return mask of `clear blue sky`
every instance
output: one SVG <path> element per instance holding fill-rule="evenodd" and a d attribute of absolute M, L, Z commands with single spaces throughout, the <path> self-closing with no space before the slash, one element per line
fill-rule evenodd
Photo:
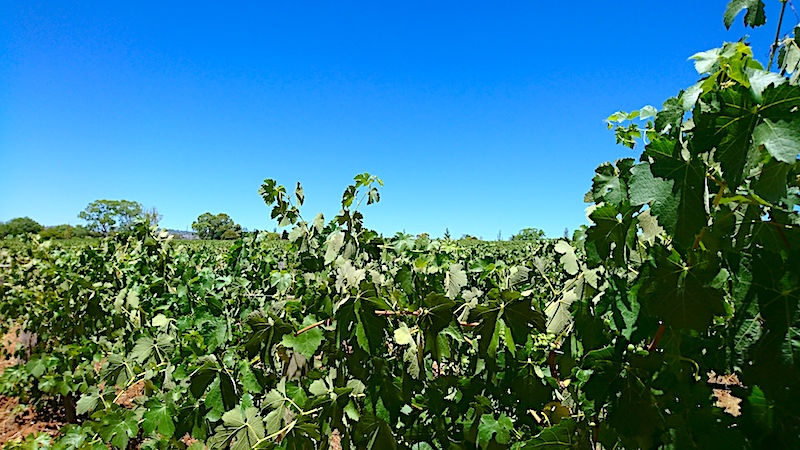
<path fill-rule="evenodd" d="M 166 228 L 186 229 L 201 212 L 226 213 L 247 228 L 272 229 L 275 225 L 257 192 L 263 178 L 274 178 L 291 189 L 300 180 L 308 197 L 303 212 L 309 219 L 322 210 L 328 219 L 337 211 L 342 191 L 356 173 L 369 172 L 385 180 L 381 203 L 364 209 L 367 225 L 388 236 L 400 231 L 441 236 L 447 227 L 455 237 L 466 233 L 494 240 L 500 230 L 505 238 L 525 227 L 538 227 L 553 237 L 586 223 L 583 199 L 597 164 L 635 154 L 615 143 L 603 120 L 612 112 L 660 104 L 699 78 L 687 57 L 749 34 L 757 57 L 765 63 L 777 20 L 777 0 L 768 2 L 768 27 L 744 31 L 740 15 L 731 31 L 725 31 L 721 17 L 728 1 L 487 2 L 343 1 L 222 2 L 0 1 L 0 221 L 26 215 L 43 224 L 81 223 L 76 214 L 94 199 L 128 199 L 159 208 Z M 790 12 L 785 30 L 797 22 Z"/>

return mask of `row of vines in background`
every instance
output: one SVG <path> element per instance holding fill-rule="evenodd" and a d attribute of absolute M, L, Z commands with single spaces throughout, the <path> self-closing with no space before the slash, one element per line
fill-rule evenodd
<path fill-rule="evenodd" d="M 550 241 L 494 244 L 432 240 L 402 235 L 382 240 L 362 227 L 359 212 L 346 207 L 336 221 L 320 229 L 301 225 L 291 244 L 246 238 L 229 249 L 176 245 L 168 237 L 141 226 L 133 236 L 112 238 L 95 247 L 60 248 L 36 240 L 22 249 L 3 251 L 1 315 L 39 337 L 35 347 L 23 350 L 26 362 L 2 373 L 2 394 L 17 396 L 35 404 L 57 398 L 73 424 L 64 429 L 54 448 L 105 448 L 106 442 L 121 448 L 136 444 L 148 448 L 228 448 L 321 448 L 339 439 L 343 447 L 380 448 L 389 441 L 406 447 L 432 439 L 429 421 L 437 420 L 438 406 L 426 404 L 433 388 L 464 411 L 484 392 L 486 403 L 493 397 L 475 374 L 496 378 L 498 367 L 475 367 L 480 333 L 507 334 L 502 317 L 495 317 L 493 327 L 477 327 L 476 310 L 512 297 L 521 314 L 507 325 L 524 348 L 533 324 L 538 347 L 518 350 L 535 356 L 540 365 L 554 337 L 543 332 L 543 318 L 531 306 L 541 310 L 551 287 L 563 283 Z M 487 403 L 467 418 L 460 410 L 432 429 L 440 436 L 460 428 L 454 442 L 476 442 L 489 412 Z M 457 396 L 449 385 L 457 379 L 474 386 Z M 387 426 L 402 414 L 408 423 L 398 433 Z M 487 351 L 503 356 L 506 343 L 495 342 Z M 514 397 L 505 392 L 504 409 L 516 409 Z M 513 385 L 510 377 L 496 391 L 508 390 Z M 480 438 L 484 446 L 493 438 Z"/>
<path fill-rule="evenodd" d="M 149 448 L 318 449 L 799 448 L 800 268 L 800 135 L 797 37 L 775 40 L 779 73 L 764 70 L 745 43 L 734 43 L 693 56 L 701 81 L 665 102 L 660 112 L 650 107 L 608 118 L 621 144 L 645 147 L 638 160 L 627 158 L 598 166 L 589 194 L 591 226 L 572 240 L 498 244 L 457 242 L 398 235 L 387 240 L 364 227 L 361 206 L 380 201 L 379 178 L 359 174 L 343 194 L 341 211 L 331 220 L 301 216 L 305 194 L 299 182 L 293 192 L 268 179 L 259 191 L 281 227 L 289 227 L 289 244 L 248 237 L 225 249 L 195 248 L 171 244 L 169 238 L 145 227 L 94 246 L 56 249 L 46 242 L 1 252 L 0 316 L 38 336 L 24 363 L 6 370 L 0 379 L 1 394 L 18 396 L 32 403 L 58 400 L 72 423 L 47 445 L 57 449 Z M 761 0 L 733 0 L 724 14 L 727 27 L 742 10 L 746 26 L 760 26 L 766 21 Z"/>

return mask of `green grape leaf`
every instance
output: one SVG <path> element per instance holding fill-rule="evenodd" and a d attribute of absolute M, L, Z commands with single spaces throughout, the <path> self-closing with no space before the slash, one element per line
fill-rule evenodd
<path fill-rule="evenodd" d="M 755 145 L 764 145 L 769 154 L 779 161 L 786 163 L 795 163 L 800 152 L 800 120 L 774 122 L 768 119 L 766 119 L 753 129 L 753 140 Z"/>
<path fill-rule="evenodd" d="M 416 345 L 410 331 L 408 327 L 405 323 L 401 323 L 399 327 L 393 331 L 395 343 L 399 345 L 410 345 L 414 346 Z"/>
<path fill-rule="evenodd" d="M 445 276 L 445 284 L 446 296 L 451 299 L 455 299 L 459 293 L 462 287 L 466 286 L 467 282 L 467 277 L 462 264 L 456 263 L 458 264 L 451 264 Z"/>
<path fill-rule="evenodd" d="M 610 259 L 619 265 L 623 265 L 626 253 L 626 246 L 620 244 L 633 239 L 635 232 L 630 237 L 632 210 L 623 215 L 614 205 L 607 204 L 593 210 L 589 217 L 594 223 L 586 233 L 586 240 L 585 247 L 587 255 L 587 262 L 591 268 L 596 267 Z"/>
<path fill-rule="evenodd" d="M 597 403 L 602 404 L 608 397 L 612 396 L 619 390 L 618 385 L 620 381 L 620 374 L 621 370 L 619 362 L 615 357 L 615 352 L 613 347 L 605 347 L 600 349 L 590 351 L 584 356 L 582 364 L 583 368 L 592 370 L 592 374 L 584 386 L 584 392 L 587 399 L 593 400 Z"/>
<path fill-rule="evenodd" d="M 656 132 L 665 134 L 669 136 L 673 136 L 679 132 L 685 111 L 682 98 L 673 97 L 666 100 L 662 106 L 662 110 L 657 113 L 655 118 L 654 125 Z M 692 101 L 690 108 L 694 106 Z"/>
<path fill-rule="evenodd" d="M 424 352 L 431 352 L 436 360 L 440 360 L 440 348 L 438 344 L 438 334 L 456 319 L 454 312 L 457 304 L 447 296 L 433 292 L 424 297 L 424 303 L 425 307 L 419 317 L 418 325 L 424 337 Z"/>
<path fill-rule="evenodd" d="M 509 328 L 515 342 L 521 345 L 525 343 L 528 335 L 535 331 L 542 332 L 546 331 L 546 320 L 542 312 L 533 309 L 532 305 L 532 301 L 530 297 L 518 297 L 505 304 L 504 309 L 504 319 Z"/>
<path fill-rule="evenodd" d="M 726 9 L 723 17 L 723 21 L 726 29 L 730 28 L 735 18 L 742 10 L 747 9 L 744 19 L 744 25 L 753 28 L 766 24 L 765 6 L 762 0 L 731 0 Z"/>
<path fill-rule="evenodd" d="M 118 448 L 126 449 L 129 441 L 133 437 L 137 434 L 139 430 L 138 421 L 133 411 L 126 411 L 121 412 L 119 411 L 103 416 L 101 422 L 98 433 L 106 443 L 110 443 Z"/>
<path fill-rule="evenodd" d="M 725 314 L 724 292 L 708 286 L 716 273 L 709 276 L 709 268 L 718 263 L 709 255 L 704 255 L 710 259 L 694 266 L 681 261 L 675 254 L 668 258 L 660 258 L 657 267 L 650 272 L 639 291 L 638 297 L 646 313 L 659 319 L 663 319 L 666 325 L 678 328 L 691 328 L 702 332 L 710 326 L 715 316 Z"/>
<path fill-rule="evenodd" d="M 239 362 L 239 368 L 238 381 L 242 384 L 244 391 L 251 393 L 257 393 L 262 392 L 263 389 L 251 368 L 250 364 L 246 359 Z"/>
<path fill-rule="evenodd" d="M 147 410 L 143 415 L 142 428 L 145 434 L 151 435 L 156 431 L 165 437 L 172 437 L 175 432 L 175 425 L 173 420 L 174 412 L 170 406 L 163 401 L 156 398 L 152 398 L 147 401 L 145 406 Z"/>
<path fill-rule="evenodd" d="M 630 437 L 651 435 L 662 419 L 658 411 L 656 401 L 649 388 L 644 385 L 640 379 L 628 371 L 622 382 L 619 398 L 612 399 L 612 404 L 608 414 L 608 419 L 611 425 L 619 434 Z"/>
<path fill-rule="evenodd" d="M 101 395 L 97 388 L 95 387 L 90 389 L 90 392 L 83 394 L 76 404 L 76 412 L 79 416 L 93 411 L 97 406 L 100 399 Z"/>
<path fill-rule="evenodd" d="M 282 343 L 285 347 L 294 349 L 303 355 L 308 360 L 312 359 L 324 339 L 322 328 L 316 327 L 296 336 L 292 333 L 288 333 L 283 336 Z M 312 316 L 307 316 L 304 320 L 303 325 L 307 326 L 315 323 L 315 318 Z"/>
<path fill-rule="evenodd" d="M 257 311 L 251 314 L 247 319 L 247 323 L 252 331 L 248 336 L 245 345 L 249 359 L 260 353 L 263 361 L 267 362 L 270 366 L 274 368 L 274 361 L 270 354 L 274 345 L 280 342 L 285 334 L 294 332 L 293 327 L 276 316 Z"/>
<path fill-rule="evenodd" d="M 795 266 L 784 264 L 775 253 L 767 253 L 755 259 L 753 266 L 753 289 L 757 296 L 764 328 L 764 332 L 756 345 L 759 353 L 754 359 L 768 361 L 777 372 L 779 365 L 795 368 L 800 360 L 800 290 L 798 286 L 800 279 Z"/>
<path fill-rule="evenodd" d="M 653 212 L 659 223 L 674 239 L 679 250 L 684 251 L 692 246 L 697 235 L 707 223 L 707 216 L 705 206 L 705 170 L 698 158 L 692 158 L 687 161 L 682 155 L 681 147 L 674 141 L 662 139 L 655 139 L 646 147 L 643 157 L 651 159 L 650 171 L 655 178 L 667 180 L 672 183 L 672 193 L 667 197 L 664 185 L 651 184 L 648 188 L 646 168 L 639 168 L 637 174 L 643 177 L 638 182 L 644 183 L 637 187 L 637 201 L 650 199 Z"/>
<path fill-rule="evenodd" d="M 702 75 L 714 72 L 718 69 L 718 65 L 721 51 L 718 47 L 707 51 L 696 53 L 689 58 L 694 60 L 694 65 L 697 72 Z"/>
<path fill-rule="evenodd" d="M 564 419 L 554 426 L 546 428 L 522 447 L 522 450 L 553 450 L 576 449 L 580 448 L 581 443 L 576 432 L 577 430 L 577 423 L 571 419 Z"/>
<path fill-rule="evenodd" d="M 223 400 L 220 378 L 216 377 L 210 384 L 208 392 L 203 401 L 205 405 L 209 410 L 205 417 L 210 421 L 214 422 L 220 419 L 225 410 L 225 406 Z"/>
<path fill-rule="evenodd" d="M 58 450 L 74 450 L 85 449 L 84 444 L 86 440 L 87 436 L 83 429 L 76 425 L 67 425 L 59 430 L 59 439 L 57 444 L 54 448 Z"/>
<path fill-rule="evenodd" d="M 202 321 L 201 333 L 208 348 L 209 352 L 212 352 L 226 343 L 228 336 L 228 324 L 224 317 L 216 317 L 210 316 L 208 317 L 204 317 Z"/>
<path fill-rule="evenodd" d="M 752 159 L 752 154 L 756 149 L 751 143 L 753 131 L 758 120 L 757 110 L 753 104 L 752 97 L 748 89 L 742 85 L 703 96 L 703 100 L 713 103 L 714 109 L 707 112 L 702 107 L 695 108 L 694 112 L 697 129 L 694 141 L 697 145 L 694 150 L 700 152 L 710 151 L 715 146 L 715 156 L 721 165 L 724 177 L 728 185 L 732 190 L 739 186 L 743 180 L 746 163 Z"/>
<path fill-rule="evenodd" d="M 407 368 L 408 372 L 413 378 L 418 379 L 421 373 L 421 370 L 419 360 L 419 351 L 418 346 L 414 345 L 409 347 L 404 351 L 403 356 L 403 361 L 407 363 Z"/>
<path fill-rule="evenodd" d="M 762 389 L 757 385 L 752 387 L 752 391 L 747 400 L 751 407 L 756 423 L 768 430 L 773 429 L 774 419 L 774 407 L 765 395 Z"/>
<path fill-rule="evenodd" d="M 777 203 L 788 195 L 787 184 L 787 178 L 793 166 L 778 161 L 773 158 L 764 165 L 760 175 L 756 181 L 752 184 L 754 191 L 762 198 L 773 203 Z"/>
<path fill-rule="evenodd" d="M 382 419 L 370 413 L 364 413 L 351 434 L 357 449 L 372 450 L 397 450 L 397 442 L 393 435 L 391 427 Z"/>
<path fill-rule="evenodd" d="M 564 293 L 559 299 L 552 302 L 545 308 L 545 314 L 547 317 L 547 333 L 560 334 L 572 323 L 572 317 L 570 310 L 571 304 L 580 298 L 574 289 Z"/>
<path fill-rule="evenodd" d="M 633 158 L 626 158 L 618 160 L 614 165 L 608 163 L 604 163 L 596 169 L 596 174 L 593 180 L 592 192 L 592 196 L 595 202 L 603 202 L 615 205 L 620 208 L 627 200 L 627 181 L 630 169 L 634 162 Z"/>
<path fill-rule="evenodd" d="M 760 103 L 763 102 L 763 93 L 768 86 L 778 86 L 786 82 L 786 78 L 783 77 L 776 73 L 758 69 L 748 68 L 746 72 L 749 79 L 751 92 L 755 100 Z"/>
<path fill-rule="evenodd" d="M 481 417 L 478 427 L 478 444 L 481 448 L 486 449 L 493 438 L 498 444 L 505 444 L 509 443 L 513 424 L 512 420 L 507 416 L 503 414 L 496 420 L 492 414 L 484 414 Z"/>
<path fill-rule="evenodd" d="M 300 183 L 298 182 L 296 186 L 295 195 L 297 201 L 297 205 L 301 207 L 304 202 L 305 197 L 304 195 L 304 191 Z"/>
<path fill-rule="evenodd" d="M 514 288 L 514 287 L 525 283 L 529 281 L 530 277 L 530 269 L 525 266 L 520 265 L 511 267 L 508 285 L 509 288 Z"/>
<path fill-rule="evenodd" d="M 782 120 L 791 120 L 795 117 L 797 109 L 800 107 L 800 86 L 785 83 L 778 85 L 770 85 L 764 90 L 762 95 L 763 99 L 759 112 L 762 117 L 776 122 Z"/>
<path fill-rule="evenodd" d="M 560 263 L 564 266 L 564 270 L 569 274 L 575 276 L 579 271 L 579 266 L 577 256 L 574 250 L 568 241 L 560 240 L 555 245 L 554 250 L 562 255 L 560 258 Z"/>
<path fill-rule="evenodd" d="M 228 447 L 232 450 L 249 450 L 255 447 L 258 442 L 265 437 L 264 421 L 259 414 L 258 409 L 254 407 L 250 407 L 243 410 L 238 407 L 227 412 L 222 416 L 223 424 L 217 427 L 214 434 L 209 442 L 212 448 L 224 448 Z"/>
<path fill-rule="evenodd" d="M 138 339 L 135 344 L 133 349 L 128 357 L 140 363 L 144 363 L 148 359 L 149 359 L 154 349 L 155 343 L 152 337 L 147 336 L 143 336 Z"/>
<path fill-rule="evenodd" d="M 647 210 L 640 213 L 637 217 L 638 223 L 642 230 L 641 239 L 653 245 L 656 237 L 661 235 L 665 231 L 663 227 L 661 227 L 658 221 L 652 213 L 652 210 Z"/>
<path fill-rule="evenodd" d="M 317 234 L 321 234 L 323 232 L 325 224 L 324 215 L 320 212 L 315 218 L 313 222 L 312 228 Z"/>

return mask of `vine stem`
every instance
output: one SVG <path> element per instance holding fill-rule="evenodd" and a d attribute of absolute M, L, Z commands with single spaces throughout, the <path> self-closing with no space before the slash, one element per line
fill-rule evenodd
<path fill-rule="evenodd" d="M 661 324 L 658 329 L 654 338 L 650 345 L 649 344 L 648 351 L 650 352 L 654 351 L 658 346 L 660 340 L 663 335 L 665 329 L 665 325 Z"/>
<path fill-rule="evenodd" d="M 297 331 L 294 335 L 297 336 L 313 329 L 322 325 L 326 324 L 326 322 L 330 322 L 330 319 L 326 319 L 309 325 Z"/>
<path fill-rule="evenodd" d="M 767 70 L 771 70 L 775 55 L 779 45 L 780 36 L 780 32 L 788 0 L 780 0 L 782 4 L 781 12 L 779 18 L 778 24 L 774 41 L 770 53 L 770 57 L 769 64 Z"/>

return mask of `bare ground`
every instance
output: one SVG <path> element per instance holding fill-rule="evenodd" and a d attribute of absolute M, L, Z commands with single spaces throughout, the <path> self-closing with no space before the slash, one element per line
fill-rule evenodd
<path fill-rule="evenodd" d="M 10 397 L 0 396 L 0 447 L 10 440 L 23 439 L 30 434 L 38 432 L 44 432 L 55 436 L 64 423 L 58 419 L 61 414 L 55 410 L 46 410 L 39 412 L 25 405 L 19 404 L 19 399 Z M 14 327 L 0 339 L 0 344 L 3 348 L 0 352 L 0 374 L 8 367 L 17 364 L 17 360 L 5 356 L 13 354 L 20 343 L 18 327 Z"/>

